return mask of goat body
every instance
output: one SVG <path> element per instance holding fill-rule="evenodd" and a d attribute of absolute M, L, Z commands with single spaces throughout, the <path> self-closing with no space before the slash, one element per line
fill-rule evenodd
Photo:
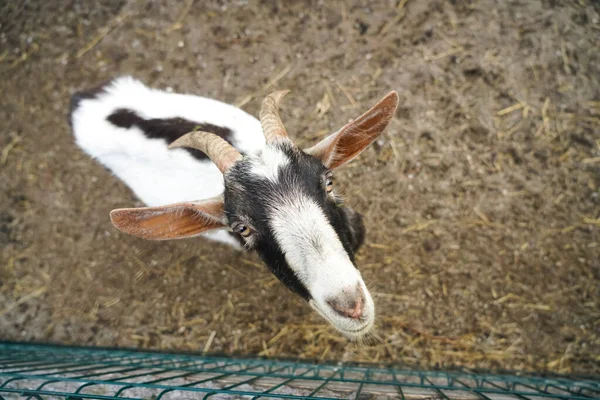
<path fill-rule="evenodd" d="M 373 329 L 375 316 L 374 303 L 355 263 L 354 255 L 364 240 L 365 231 L 360 214 L 345 206 L 334 192 L 333 170 L 352 160 L 380 135 L 394 115 L 399 96 L 393 91 L 364 114 L 309 149 L 299 149 L 289 138 L 278 113 L 278 104 L 287 92 L 283 91 L 271 94 L 264 100 L 259 121 L 238 108 L 214 100 L 196 96 L 170 93 L 152 89 L 129 77 L 122 77 L 95 89 L 73 95 L 70 118 L 77 144 L 126 183 L 148 207 L 119 209 L 111 212 L 112 223 L 122 231 L 145 239 L 162 240 L 204 235 L 211 239 L 256 251 L 274 275 L 292 291 L 303 298 L 345 336 L 354 339 L 362 338 Z"/>
<path fill-rule="evenodd" d="M 149 206 L 157 206 L 218 196 L 224 191 L 222 174 L 207 156 L 197 150 L 189 149 L 168 150 L 168 145 L 184 134 L 197 129 L 217 134 L 245 153 L 256 153 L 266 145 L 259 120 L 238 108 L 212 99 L 191 95 L 171 93 L 146 87 L 142 82 L 129 77 L 120 77 L 96 89 L 76 93 L 72 98 L 70 119 L 77 145 L 92 157 L 105 166 L 126 184 L 142 202 Z M 239 249 L 239 242 L 224 229 L 203 233 L 207 238 L 229 244 Z"/>

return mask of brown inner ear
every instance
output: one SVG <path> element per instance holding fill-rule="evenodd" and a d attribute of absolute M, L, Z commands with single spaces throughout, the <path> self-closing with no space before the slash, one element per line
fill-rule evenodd
<path fill-rule="evenodd" d="M 353 121 L 349 123 L 337 132 L 326 138 L 316 145 L 306 151 L 321 160 L 328 167 L 333 169 L 349 161 L 360 154 L 363 151 L 375 140 L 376 140 L 387 126 L 393 117 L 398 103 L 398 94 L 395 92 L 391 92 L 369 110 Z"/>
<path fill-rule="evenodd" d="M 385 114 L 378 111 L 374 114 L 364 114 L 357 120 L 352 122 L 345 132 L 338 135 L 338 139 L 334 143 L 335 147 L 332 152 L 332 157 L 329 168 L 335 168 L 359 155 L 363 151 L 382 133 L 391 118 L 386 118 Z"/>
<path fill-rule="evenodd" d="M 226 226 L 222 221 L 224 213 L 222 199 L 212 199 L 196 203 L 192 202 L 156 207 L 134 208 L 118 209 L 111 211 L 110 217 L 114 226 L 123 232 L 148 240 L 162 240 L 175 239 L 195 236 L 208 230 L 222 228 Z"/>

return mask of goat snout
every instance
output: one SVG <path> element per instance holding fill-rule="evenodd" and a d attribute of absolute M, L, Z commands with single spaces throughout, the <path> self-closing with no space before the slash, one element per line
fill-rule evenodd
<path fill-rule="evenodd" d="M 358 284 L 354 289 L 344 290 L 336 296 L 332 297 L 327 300 L 327 304 L 337 313 L 343 317 L 355 319 L 361 319 L 363 315 L 365 302 L 365 296 L 360 284 Z"/>

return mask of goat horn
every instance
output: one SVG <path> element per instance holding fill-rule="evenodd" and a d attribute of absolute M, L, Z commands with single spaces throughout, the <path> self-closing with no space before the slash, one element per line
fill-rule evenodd
<path fill-rule="evenodd" d="M 270 143 L 279 139 L 289 137 L 279 115 L 278 106 L 282 98 L 289 93 L 289 90 L 284 90 L 275 92 L 269 95 L 264 100 L 259 115 L 262 128 L 267 143 Z"/>
<path fill-rule="evenodd" d="M 169 149 L 185 147 L 196 149 L 206 154 L 215 164 L 223 174 L 237 161 L 241 159 L 242 155 L 232 146 L 226 141 L 213 133 L 200 131 L 193 131 L 182 136 L 169 145 Z"/>

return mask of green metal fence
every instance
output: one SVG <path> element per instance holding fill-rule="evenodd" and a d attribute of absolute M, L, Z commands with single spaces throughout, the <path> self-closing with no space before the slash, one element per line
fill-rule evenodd
<path fill-rule="evenodd" d="M 83 399 L 217 399 L 246 398 L 315 399 L 385 399 L 389 398 L 410 399 L 572 399 L 587 400 L 600 397 L 600 380 L 588 379 L 569 379 L 561 377 L 523 377 L 503 375 L 424 371 L 367 367 L 326 365 L 257 359 L 242 359 L 131 351 L 5 343 L 0 343 L 0 400 L 21 398 L 34 399 L 61 398 L 74 400 Z"/>

